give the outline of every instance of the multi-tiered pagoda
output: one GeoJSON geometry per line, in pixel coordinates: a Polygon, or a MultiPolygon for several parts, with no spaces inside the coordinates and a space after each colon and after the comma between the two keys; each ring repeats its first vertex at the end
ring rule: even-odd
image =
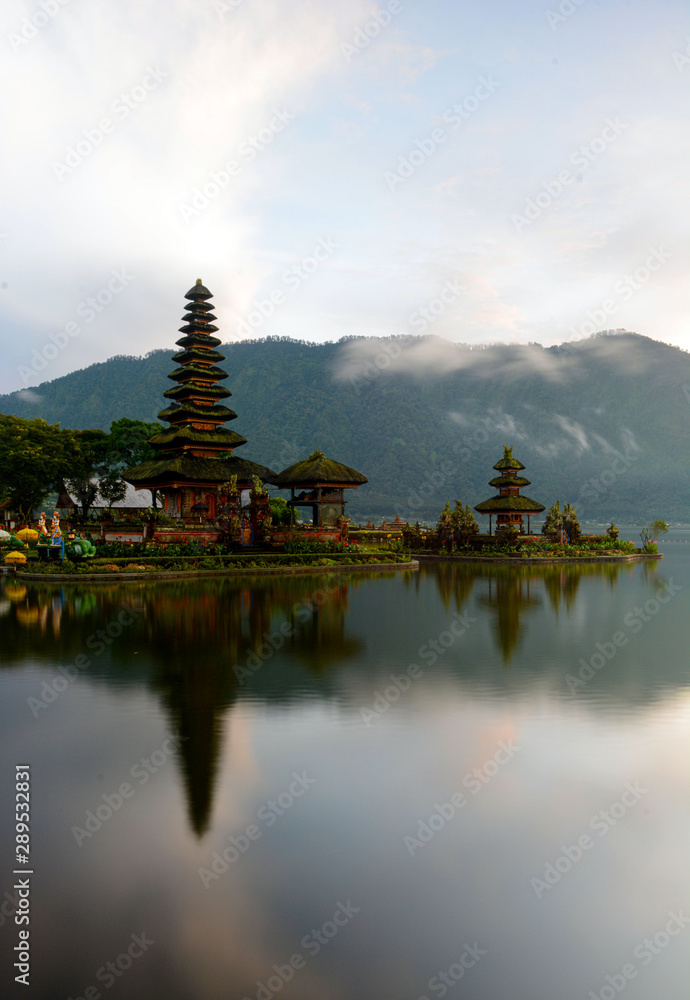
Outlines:
{"type": "Polygon", "coordinates": [[[246,439],[223,425],[237,417],[236,413],[220,402],[232,394],[220,384],[229,375],[215,364],[225,357],[214,349],[222,342],[214,335],[217,331],[211,303],[212,293],[198,280],[185,296],[189,301],[180,331],[184,335],[175,343],[183,349],[172,357],[179,366],[168,376],[176,385],[163,394],[172,402],[158,414],[158,418],[170,424],[170,428],[154,436],[149,441],[161,456],[123,471],[122,478],[137,488],[161,491],[164,499],[164,510],[169,516],[189,518],[194,514],[193,508],[207,508],[209,518],[215,516],[220,488],[236,474],[238,490],[251,489],[253,475],[270,482],[276,473],[266,467],[232,456],[233,449],[246,443],[246,439]]]}
{"type": "Polygon", "coordinates": [[[520,495],[520,489],[531,484],[529,480],[517,474],[526,467],[512,456],[512,447],[504,446],[504,456],[493,467],[500,474],[489,481],[489,485],[498,489],[499,494],[475,506],[477,512],[489,515],[489,534],[492,534],[492,517],[496,515],[496,531],[503,530],[513,525],[523,533],[523,516],[527,514],[528,524],[528,533],[530,533],[530,515],[542,512],[546,507],[531,499],[520,495]]]}

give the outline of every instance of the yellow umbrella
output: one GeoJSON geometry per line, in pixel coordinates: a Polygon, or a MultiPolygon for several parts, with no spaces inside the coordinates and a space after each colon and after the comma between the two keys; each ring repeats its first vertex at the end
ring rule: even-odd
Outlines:
{"type": "Polygon", "coordinates": [[[26,597],[27,589],[24,584],[8,584],[5,588],[5,595],[9,600],[18,601],[22,600],[26,597]]]}
{"type": "Polygon", "coordinates": [[[17,537],[25,543],[29,542],[34,541],[38,538],[38,532],[28,526],[23,528],[17,532],[17,537]]]}
{"type": "Polygon", "coordinates": [[[26,563],[27,559],[26,555],[24,553],[17,551],[9,551],[4,557],[5,564],[12,564],[14,565],[26,563]]]}
{"type": "Polygon", "coordinates": [[[35,606],[30,607],[18,607],[16,613],[17,622],[23,625],[31,625],[37,623],[39,620],[40,615],[39,608],[35,606]]]}

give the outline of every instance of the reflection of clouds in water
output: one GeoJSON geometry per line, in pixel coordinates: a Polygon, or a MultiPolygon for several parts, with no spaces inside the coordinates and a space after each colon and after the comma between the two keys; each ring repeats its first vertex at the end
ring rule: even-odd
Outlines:
{"type": "MultiPolygon", "coordinates": [[[[254,676],[248,701],[232,687],[232,657],[192,661],[200,631],[187,621],[176,648],[174,630],[159,653],[142,652],[139,672],[127,688],[117,683],[119,661],[109,658],[97,683],[86,675],[35,723],[26,712],[25,697],[45,674],[3,670],[2,742],[30,753],[37,766],[35,842],[50,860],[37,891],[37,932],[46,943],[52,991],[73,995],[93,982],[96,969],[122,951],[132,933],[144,931],[158,943],[132,970],[128,990],[179,999],[256,993],[256,984],[300,950],[302,937],[331,916],[337,902],[351,900],[361,913],[293,979],[286,998],[416,997],[425,993],[430,976],[456,962],[465,942],[479,942],[489,953],[462,983],[463,998],[513,998],[585,995],[679,904],[681,792],[685,785],[690,705],[684,687],[662,689],[674,644],[666,624],[662,635],[651,628],[597,679],[609,701],[566,700],[560,686],[567,663],[554,668],[551,657],[566,651],[577,663],[582,622],[571,622],[570,608],[587,606],[586,649],[658,584],[638,567],[617,574],[581,572],[575,589],[570,575],[536,574],[541,606],[520,621],[525,641],[506,673],[489,629],[492,612],[476,600],[489,589],[483,577],[426,572],[409,589],[397,578],[367,581],[333,619],[333,636],[349,635],[361,641],[359,657],[333,661],[323,675],[306,674],[288,649],[280,650],[254,676]],[[220,719],[210,830],[199,839],[189,826],[186,783],[203,780],[208,759],[200,753],[182,777],[182,755],[167,763],[79,851],[69,827],[128,776],[132,764],[159,748],[174,717],[194,700],[201,718],[220,719]],[[440,633],[457,604],[481,620],[371,728],[363,727],[359,712],[392,670],[401,672],[424,640],[440,633]],[[256,808],[285,789],[290,773],[307,769],[318,783],[206,890],[197,872],[215,851],[256,819],[256,808]],[[529,882],[584,832],[597,811],[618,800],[626,782],[640,781],[650,792],[541,900],[529,882]],[[403,838],[460,788],[468,804],[412,859],[403,838]],[[500,742],[512,742],[521,749],[474,795],[464,778],[493,757],[500,742]]],[[[676,961],[670,948],[643,983],[645,992],[674,999],[676,961]]],[[[290,589],[272,601],[262,601],[243,621],[257,628],[295,598],[290,589]]],[[[173,601],[159,607],[159,628],[174,629],[173,601]]],[[[214,620],[210,587],[204,589],[203,627],[214,620]]],[[[331,635],[306,629],[303,640],[324,642],[331,635]]],[[[222,622],[214,634],[236,649],[222,622]]],[[[625,990],[632,1000],[642,997],[636,981],[625,990]]],[[[65,615],[62,639],[72,635],[65,615]]]]}

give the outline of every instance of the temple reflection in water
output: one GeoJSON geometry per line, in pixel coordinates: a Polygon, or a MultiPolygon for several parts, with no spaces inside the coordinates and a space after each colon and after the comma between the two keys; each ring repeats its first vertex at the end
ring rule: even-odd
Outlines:
{"type": "MultiPolygon", "coordinates": [[[[157,693],[165,708],[172,732],[181,738],[177,752],[192,829],[201,837],[209,828],[224,730],[238,697],[285,701],[301,690],[300,667],[315,677],[362,651],[362,641],[346,633],[346,615],[349,591],[368,575],[361,574],[353,580],[303,576],[255,581],[250,585],[228,580],[198,582],[191,589],[188,582],[102,586],[95,588],[6,582],[0,601],[0,665],[6,669],[28,658],[77,665],[91,681],[126,686],[143,682],[157,693]],[[284,655],[277,665],[277,650],[289,653],[296,669],[290,670],[284,655]]],[[[34,700],[33,711],[36,718],[50,705],[50,689],[43,687],[44,705],[40,696],[34,700]]]]}
{"type": "MultiPolygon", "coordinates": [[[[367,649],[372,622],[379,622],[385,656],[406,664],[414,647],[404,627],[383,603],[377,612],[370,595],[386,596],[380,575],[353,614],[350,599],[372,576],[364,572],[350,576],[300,576],[198,581],[134,582],[128,585],[69,586],[3,581],[0,585],[0,667],[7,671],[33,661],[50,678],[61,664],[87,683],[122,690],[143,686],[155,693],[165,710],[171,731],[182,737],[177,754],[191,827],[199,838],[211,827],[214,795],[220,780],[219,763],[234,708],[253,701],[285,706],[312,696],[348,704],[353,676],[360,685],[376,685],[377,653],[367,649]]],[[[432,575],[445,615],[469,611],[488,628],[499,657],[478,659],[470,646],[458,645],[456,658],[442,665],[457,682],[501,685],[501,674],[517,655],[529,624],[540,630],[547,607],[556,615],[573,611],[583,577],[599,577],[612,588],[640,567],[617,564],[584,564],[580,566],[512,566],[440,563],[395,580],[395,586],[417,594],[423,577],[432,575]]],[[[51,706],[51,680],[38,684],[32,710],[36,719],[51,706]]],[[[644,566],[650,588],[661,584],[656,563],[644,566]]]]}
{"type": "MultiPolygon", "coordinates": [[[[437,564],[433,570],[440,595],[445,607],[460,612],[466,607],[470,597],[476,592],[479,606],[489,611],[494,640],[504,664],[508,664],[516,651],[525,623],[525,616],[541,608],[546,599],[557,615],[561,609],[569,612],[574,604],[583,578],[598,577],[607,581],[614,588],[622,573],[629,576],[636,571],[632,564],[610,563],[584,563],[580,565],[511,565],[468,563],[453,563],[449,561],[437,564]]],[[[649,563],[644,568],[650,567],[651,580],[657,581],[658,563],[649,563]]]]}

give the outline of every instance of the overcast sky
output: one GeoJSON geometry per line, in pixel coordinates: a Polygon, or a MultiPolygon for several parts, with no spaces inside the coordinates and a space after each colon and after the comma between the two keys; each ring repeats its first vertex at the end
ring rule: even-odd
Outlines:
{"type": "Polygon", "coordinates": [[[12,0],[2,5],[1,113],[0,296],[4,348],[0,392],[35,384],[109,357],[174,347],[186,290],[200,276],[213,292],[222,341],[278,335],[320,341],[350,336],[430,332],[457,342],[559,343],[602,329],[626,328],[688,349],[688,82],[690,78],[690,31],[686,3],[607,0],[490,0],[470,5],[448,0],[395,0],[375,7],[367,0],[12,0]]]}

